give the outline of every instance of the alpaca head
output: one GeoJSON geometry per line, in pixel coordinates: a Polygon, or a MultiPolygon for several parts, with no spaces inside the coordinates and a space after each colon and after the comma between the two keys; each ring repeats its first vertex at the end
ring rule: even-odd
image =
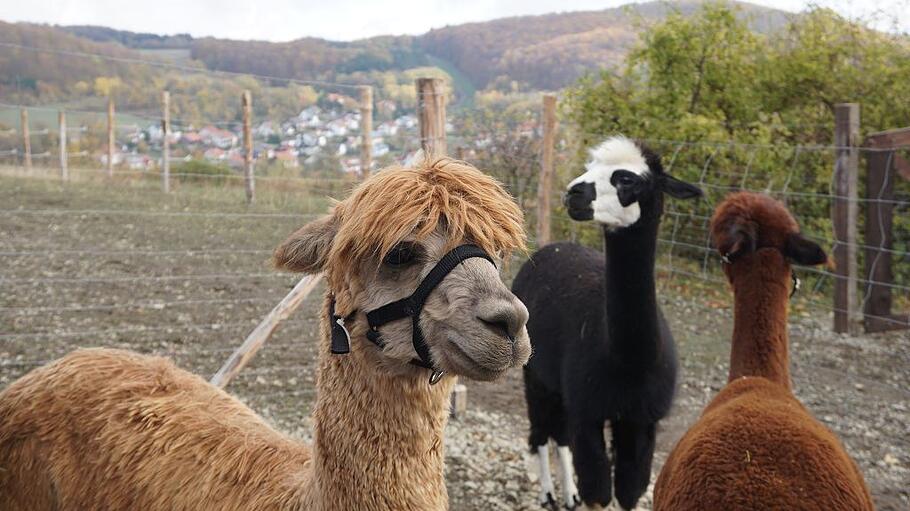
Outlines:
{"type": "MultiPolygon", "coordinates": [[[[445,254],[461,244],[476,244],[499,264],[515,249],[525,249],[522,212],[500,184],[468,164],[446,158],[428,158],[408,168],[394,167],[378,172],[357,187],[348,198],[336,204],[330,214],[301,228],[276,249],[273,262],[280,268],[307,273],[323,272],[335,301],[335,314],[345,317],[353,338],[367,333],[366,313],[411,295],[445,254]]],[[[417,319],[435,369],[482,380],[492,380],[511,367],[525,364],[530,354],[530,344],[525,324],[529,315],[525,307],[502,282],[496,266],[482,257],[473,257],[458,264],[428,296],[417,319]]],[[[362,347],[381,370],[394,374],[416,374],[412,320],[399,319],[380,326],[382,347],[364,343],[362,347]]]]}
{"type": "Polygon", "coordinates": [[[577,221],[594,220],[610,229],[619,229],[631,226],[644,216],[658,217],[662,211],[663,192],[675,198],[688,199],[702,196],[701,190],[695,186],[679,180],[664,172],[659,156],[647,148],[622,136],[616,136],[608,139],[590,151],[590,159],[585,166],[585,172],[570,183],[565,197],[565,203],[570,217],[577,221]]]}
{"type": "Polygon", "coordinates": [[[765,194],[749,192],[737,192],[729,195],[717,208],[711,220],[711,233],[713,245],[726,261],[735,261],[740,257],[764,249],[774,249],[791,261],[803,265],[816,265],[826,263],[828,259],[825,253],[819,245],[803,236],[796,221],[782,203],[765,194]]]}

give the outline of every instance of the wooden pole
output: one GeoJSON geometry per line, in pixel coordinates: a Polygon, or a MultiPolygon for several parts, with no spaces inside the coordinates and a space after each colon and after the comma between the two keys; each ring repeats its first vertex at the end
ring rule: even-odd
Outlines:
{"type": "Polygon", "coordinates": [[[865,223],[865,265],[864,324],[866,332],[877,332],[889,330],[910,328],[910,316],[891,314],[893,300],[891,289],[894,279],[892,264],[894,202],[894,184],[896,173],[894,166],[895,150],[893,146],[882,150],[872,150],[867,154],[866,195],[869,200],[866,208],[865,223]]]}
{"type": "Polygon", "coordinates": [[[450,417],[457,419],[462,418],[466,412],[467,406],[467,387],[461,383],[457,383],[453,386],[453,390],[451,395],[450,410],[450,417]]]}
{"type": "Polygon", "coordinates": [[[30,138],[29,119],[28,110],[25,108],[21,108],[20,113],[20,131],[22,136],[23,152],[23,161],[26,170],[30,171],[32,168],[32,158],[30,138]]]}
{"type": "Polygon", "coordinates": [[[108,178],[113,176],[115,138],[114,113],[114,102],[113,97],[109,97],[107,115],[107,136],[108,140],[107,149],[107,167],[106,169],[108,178]]]}
{"type": "Polygon", "coordinates": [[[67,133],[65,111],[61,110],[58,113],[59,139],[59,155],[61,179],[65,181],[68,180],[67,144],[67,133]]]}
{"type": "Polygon", "coordinates": [[[321,274],[304,276],[283,300],[274,308],[247,337],[241,346],[235,350],[226,362],[212,378],[210,382],[214,385],[223,388],[240,372],[255,355],[272,334],[279,324],[293,313],[316,286],[321,278],[321,274]]]}
{"type": "Polygon", "coordinates": [[[252,111],[252,100],[250,90],[245,90],[242,95],[243,125],[243,131],[245,155],[245,167],[244,172],[247,202],[252,204],[254,197],[254,179],[253,168],[254,164],[253,157],[253,146],[251,125],[252,111]]]}
{"type": "Polygon", "coordinates": [[[360,90],[361,133],[361,172],[364,179],[368,178],[370,174],[372,165],[372,137],[373,95],[371,86],[362,86],[360,90]]]}
{"type": "Polygon", "coordinates": [[[834,284],[834,330],[839,333],[850,332],[858,322],[857,276],[858,272],[857,249],[858,194],[859,152],[857,148],[860,135],[860,109],[858,103],[842,103],[835,105],[835,119],[834,142],[836,154],[834,174],[835,198],[832,210],[835,245],[833,251],[836,278],[834,284]]]}
{"type": "Polygon", "coordinates": [[[552,193],[552,185],[554,169],[554,146],[556,126],[556,95],[543,95],[543,102],[542,120],[543,128],[543,138],[541,152],[541,166],[538,185],[537,210],[537,246],[541,247],[550,242],[551,223],[550,218],[550,200],[552,193]]]}
{"type": "Polygon", "coordinates": [[[446,106],[445,85],[443,80],[434,78],[417,78],[416,83],[418,113],[421,141],[421,147],[427,155],[444,156],[447,152],[445,127],[446,123],[446,106]]]}
{"type": "Polygon", "coordinates": [[[163,136],[162,143],[162,188],[164,193],[170,193],[170,146],[169,142],[170,126],[170,102],[169,91],[162,91],[162,132],[163,136]]]}

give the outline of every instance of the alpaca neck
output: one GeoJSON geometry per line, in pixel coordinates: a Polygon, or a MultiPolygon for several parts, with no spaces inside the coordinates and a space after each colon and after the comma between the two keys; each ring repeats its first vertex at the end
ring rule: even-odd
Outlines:
{"type": "Polygon", "coordinates": [[[779,251],[772,249],[762,249],[754,253],[742,256],[726,269],[733,286],[735,299],[734,328],[730,365],[729,382],[744,376],[757,376],[766,378],[790,389],[788,345],[787,315],[791,268],[779,251]]]}
{"type": "Polygon", "coordinates": [[[655,258],[659,217],[642,217],[637,223],[630,227],[614,231],[604,229],[605,251],[606,303],[607,325],[610,342],[611,359],[621,367],[639,367],[657,360],[659,335],[658,312],[655,287],[655,258]]]}
{"type": "Polygon", "coordinates": [[[434,386],[428,385],[428,373],[407,377],[384,374],[370,358],[371,350],[378,349],[364,337],[366,330],[358,323],[352,330],[352,350],[347,355],[332,355],[329,351],[328,322],[324,320],[322,327],[323,338],[320,346],[317,401],[314,413],[315,428],[313,475],[318,501],[333,504],[328,509],[443,509],[448,506],[443,471],[443,434],[448,416],[448,398],[453,382],[453,378],[445,378],[434,386]]]}

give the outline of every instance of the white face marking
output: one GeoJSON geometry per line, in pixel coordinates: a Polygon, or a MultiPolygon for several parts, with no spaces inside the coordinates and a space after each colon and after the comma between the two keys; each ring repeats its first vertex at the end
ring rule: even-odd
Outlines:
{"type": "Polygon", "coordinates": [[[627,227],[635,223],[640,217],[641,211],[637,201],[623,208],[619,200],[616,187],[611,184],[613,173],[618,170],[627,170],[637,175],[647,177],[650,171],[641,150],[630,140],[621,136],[610,138],[590,151],[591,159],[585,166],[586,172],[569,183],[568,188],[582,182],[595,184],[596,197],[592,204],[594,220],[607,226],[615,228],[627,227]]]}
{"type": "Polygon", "coordinates": [[[575,478],[572,454],[568,446],[558,446],[557,449],[562,480],[562,487],[565,507],[569,508],[574,505],[580,504],[581,500],[575,482],[575,478]]]}

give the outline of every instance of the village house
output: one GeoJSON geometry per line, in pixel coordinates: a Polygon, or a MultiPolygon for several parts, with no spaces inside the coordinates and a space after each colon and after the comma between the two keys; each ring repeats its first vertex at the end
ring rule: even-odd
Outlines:
{"type": "Polygon", "coordinates": [[[289,149],[274,152],[270,159],[273,159],[279,163],[285,168],[295,168],[299,167],[299,160],[297,152],[289,149]]]}
{"type": "Polygon", "coordinates": [[[205,151],[203,155],[206,160],[213,161],[223,161],[226,157],[227,152],[219,148],[210,148],[205,151]]]}
{"type": "Polygon", "coordinates": [[[199,134],[206,145],[218,147],[224,149],[228,149],[237,144],[238,138],[234,133],[228,130],[218,128],[212,125],[208,125],[200,130],[199,134]]]}

